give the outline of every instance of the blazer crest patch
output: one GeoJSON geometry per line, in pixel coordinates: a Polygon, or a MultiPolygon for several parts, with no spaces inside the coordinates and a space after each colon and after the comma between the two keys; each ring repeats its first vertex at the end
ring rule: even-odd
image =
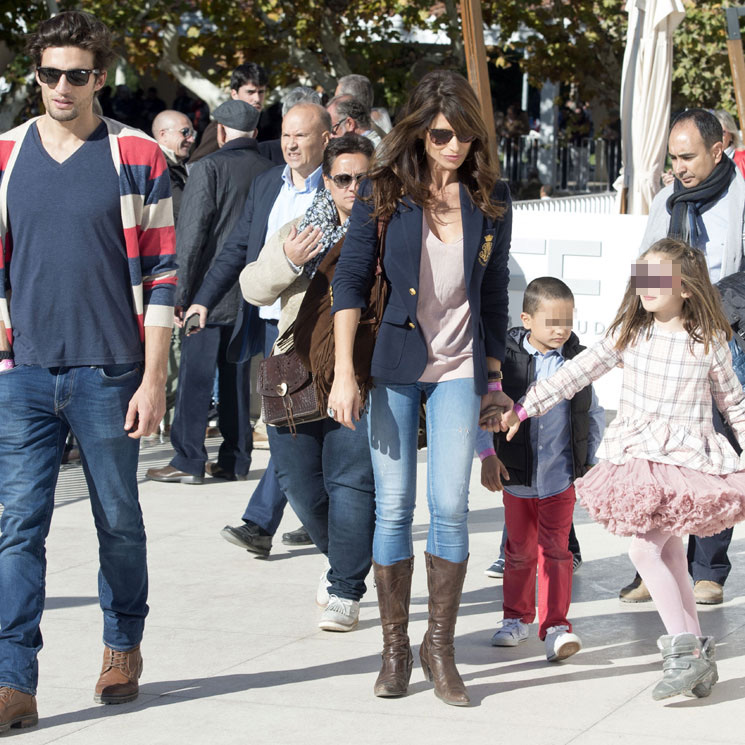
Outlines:
{"type": "Polygon", "coordinates": [[[493,248],[493,240],[494,236],[491,233],[486,235],[478,256],[479,263],[485,267],[489,261],[493,248]]]}

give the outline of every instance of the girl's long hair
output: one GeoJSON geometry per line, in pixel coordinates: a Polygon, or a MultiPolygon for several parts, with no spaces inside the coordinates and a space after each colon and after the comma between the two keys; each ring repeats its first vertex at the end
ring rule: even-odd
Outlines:
{"type": "MultiPolygon", "coordinates": [[[[720,295],[711,282],[705,257],[702,252],[679,240],[663,238],[650,247],[638,258],[643,259],[652,253],[661,255],[680,266],[682,285],[680,289],[690,294],[683,302],[682,316],[684,328],[690,336],[691,350],[695,343],[702,343],[707,354],[712,343],[723,336],[728,340],[732,337],[731,327],[722,309],[720,295]]],[[[653,314],[644,309],[632,278],[628,284],[620,307],[607,332],[608,337],[617,332],[615,347],[622,350],[637,340],[642,332],[646,332],[648,339],[652,329],[654,320],[653,314]]]]}
{"type": "Polygon", "coordinates": [[[439,70],[426,74],[412,92],[404,109],[402,118],[385,138],[379,147],[368,172],[373,188],[374,217],[388,218],[394,212],[400,199],[406,195],[421,207],[430,207],[433,202],[429,189],[428,167],[424,144],[427,131],[438,114],[442,113],[458,136],[475,136],[465,160],[458,170],[458,180],[464,184],[473,202],[483,213],[492,218],[501,218],[506,210],[506,204],[492,200],[492,192],[500,176],[499,163],[492,160],[489,150],[487,133],[476,95],[468,82],[463,76],[451,71],[439,70]]]}

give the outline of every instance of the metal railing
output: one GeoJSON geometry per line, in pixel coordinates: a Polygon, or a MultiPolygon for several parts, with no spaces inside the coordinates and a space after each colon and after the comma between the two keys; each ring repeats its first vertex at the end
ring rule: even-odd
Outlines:
{"type": "MultiPolygon", "coordinates": [[[[552,181],[556,190],[574,192],[592,192],[609,190],[617,177],[621,166],[621,150],[620,141],[600,138],[585,138],[572,143],[560,139],[556,144],[555,150],[556,156],[553,166],[553,179],[542,178],[543,181],[552,181]]],[[[499,155],[503,178],[515,185],[528,182],[535,171],[539,171],[539,163],[542,149],[553,150],[551,146],[543,145],[538,138],[531,136],[521,136],[517,138],[501,138],[499,145],[499,155]]]]}

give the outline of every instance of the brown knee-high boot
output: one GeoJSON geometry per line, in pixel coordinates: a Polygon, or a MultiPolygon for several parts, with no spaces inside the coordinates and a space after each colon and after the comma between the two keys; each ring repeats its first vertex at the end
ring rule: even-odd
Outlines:
{"type": "Polygon", "coordinates": [[[413,657],[409,642],[408,629],[410,596],[414,558],[410,557],[390,565],[373,564],[384,641],[381,670],[374,686],[375,695],[381,697],[394,697],[406,695],[413,665],[413,657]]]}
{"type": "Polygon", "coordinates": [[[451,562],[425,552],[425,557],[429,594],[429,625],[420,648],[420,660],[425,674],[429,680],[434,682],[435,695],[447,704],[466,707],[470,701],[464,684],[456,668],[454,660],[454,632],[468,560],[459,563],[451,562]]]}

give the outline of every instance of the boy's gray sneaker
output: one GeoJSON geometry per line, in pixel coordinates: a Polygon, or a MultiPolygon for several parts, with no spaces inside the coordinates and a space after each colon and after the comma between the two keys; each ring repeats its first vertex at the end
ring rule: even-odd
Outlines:
{"type": "Polygon", "coordinates": [[[510,618],[502,620],[501,625],[493,635],[491,641],[491,646],[496,646],[513,647],[526,640],[529,635],[529,626],[517,618],[510,618]]]}
{"type": "Polygon", "coordinates": [[[359,618],[359,602],[354,600],[339,597],[331,593],[328,604],[322,615],[318,625],[322,630],[347,632],[352,630],[357,626],[359,618]]]}
{"type": "Polygon", "coordinates": [[[569,631],[569,627],[566,625],[553,626],[548,628],[545,639],[546,657],[549,662],[557,662],[566,659],[581,650],[581,640],[577,635],[569,631]]]}
{"type": "Polygon", "coordinates": [[[686,632],[674,635],[663,635],[657,641],[657,645],[663,656],[663,678],[657,684],[653,690],[652,697],[656,700],[661,700],[674,696],[691,692],[701,684],[709,683],[709,689],[713,682],[712,677],[714,671],[709,661],[702,653],[702,647],[700,638],[691,633],[686,632]]]}

